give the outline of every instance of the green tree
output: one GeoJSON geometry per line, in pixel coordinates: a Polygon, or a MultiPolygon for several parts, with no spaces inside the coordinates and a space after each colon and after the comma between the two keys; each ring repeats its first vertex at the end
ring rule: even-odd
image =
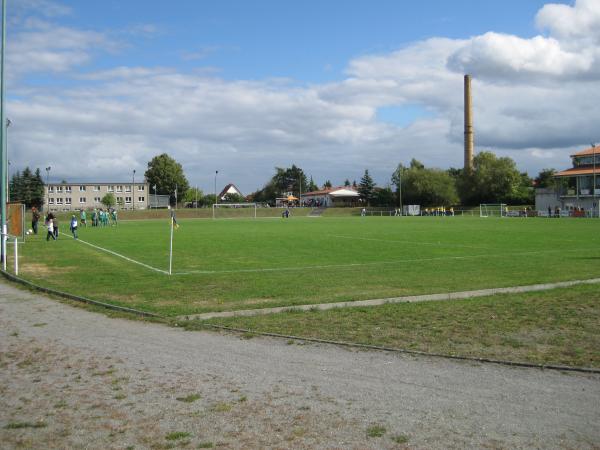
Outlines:
{"type": "Polygon", "coordinates": [[[243,196],[236,193],[227,193],[222,200],[223,203],[243,203],[245,202],[245,198],[243,196]]]}
{"type": "Polygon", "coordinates": [[[34,206],[39,207],[43,204],[44,198],[44,184],[38,168],[34,174],[28,166],[21,172],[17,171],[12,176],[9,183],[9,197],[10,201],[15,201],[24,203],[28,207],[34,206]]]}
{"type": "Polygon", "coordinates": [[[417,160],[413,159],[408,168],[400,164],[392,176],[392,181],[396,186],[397,192],[401,186],[403,204],[416,204],[424,206],[444,206],[456,204],[458,202],[458,198],[455,180],[449,175],[448,171],[432,168],[427,168],[417,160]]]}
{"type": "Polygon", "coordinates": [[[535,184],[537,188],[551,188],[555,187],[555,180],[554,175],[556,174],[556,170],[552,168],[548,169],[544,169],[540,171],[538,175],[535,179],[535,184]]]}
{"type": "Polygon", "coordinates": [[[299,196],[301,187],[303,192],[311,188],[302,169],[294,165],[290,168],[282,168],[276,167],[276,173],[262,189],[251,194],[249,197],[252,201],[259,202],[267,202],[273,204],[276,197],[281,196],[289,192],[296,196],[299,196]]]}
{"type": "Polygon", "coordinates": [[[166,153],[154,157],[147,165],[147,169],[145,173],[145,177],[151,187],[151,191],[154,191],[154,186],[156,186],[156,193],[160,195],[170,195],[171,204],[175,202],[175,191],[177,188],[177,195],[179,199],[184,198],[189,186],[181,165],[166,153]]]}
{"type": "Polygon", "coordinates": [[[201,200],[202,204],[207,206],[215,204],[215,198],[216,200],[215,194],[206,194],[201,200]]]}
{"type": "Polygon", "coordinates": [[[107,193],[102,197],[101,202],[102,204],[108,208],[114,207],[116,204],[116,199],[113,193],[107,193]]]}
{"type": "Polygon", "coordinates": [[[323,189],[328,189],[332,187],[332,184],[330,180],[326,180],[324,184],[323,185],[323,189]]]}
{"type": "Polygon", "coordinates": [[[308,191],[310,192],[314,191],[318,191],[319,190],[318,186],[314,182],[312,177],[311,175],[308,187],[308,191]]]}
{"type": "Polygon", "coordinates": [[[183,197],[183,201],[189,203],[196,202],[197,200],[199,205],[201,203],[204,196],[203,192],[199,188],[193,187],[192,187],[188,189],[183,197]]]}
{"type": "Polygon", "coordinates": [[[458,187],[461,199],[464,204],[474,205],[482,203],[506,203],[519,196],[519,190],[524,189],[522,176],[517,169],[514,160],[508,157],[498,157],[491,152],[484,151],[477,154],[473,160],[473,170],[469,172],[464,172],[458,183],[458,187]]]}
{"type": "Polygon", "coordinates": [[[387,186],[383,188],[374,188],[374,193],[373,206],[388,207],[394,206],[396,197],[390,186],[387,186]]]}
{"type": "Polygon", "coordinates": [[[358,186],[358,192],[363,200],[367,202],[369,206],[375,197],[374,188],[375,188],[375,184],[372,178],[369,174],[368,169],[366,169],[360,182],[358,186]]]}
{"type": "Polygon", "coordinates": [[[351,184],[349,180],[350,179],[345,179],[344,184],[345,187],[349,187],[351,184]]]}

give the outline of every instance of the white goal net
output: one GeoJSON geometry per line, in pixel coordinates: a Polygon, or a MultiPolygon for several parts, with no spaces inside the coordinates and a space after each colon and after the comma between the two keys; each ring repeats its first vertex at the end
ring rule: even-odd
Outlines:
{"type": "Polygon", "coordinates": [[[502,204],[480,204],[480,217],[502,217],[506,216],[507,206],[508,205],[500,203],[502,204]]]}
{"type": "Polygon", "coordinates": [[[222,204],[213,204],[213,219],[230,218],[256,218],[257,203],[224,203],[222,204]]]}

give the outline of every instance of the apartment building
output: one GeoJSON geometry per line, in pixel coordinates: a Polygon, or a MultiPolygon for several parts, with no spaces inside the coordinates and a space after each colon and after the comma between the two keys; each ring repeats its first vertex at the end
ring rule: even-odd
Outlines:
{"type": "Polygon", "coordinates": [[[115,196],[118,209],[144,209],[148,208],[149,202],[149,188],[148,183],[144,182],[128,183],[102,183],[94,182],[92,183],[52,183],[46,186],[44,200],[48,211],[65,211],[100,208],[104,207],[101,201],[106,194],[111,193],[115,196]]]}

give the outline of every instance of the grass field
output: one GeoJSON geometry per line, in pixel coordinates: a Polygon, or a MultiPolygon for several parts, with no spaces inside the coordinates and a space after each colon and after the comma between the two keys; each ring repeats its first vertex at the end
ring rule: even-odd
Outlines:
{"type": "Polygon", "coordinates": [[[56,242],[45,242],[44,231],[21,246],[21,275],[36,283],[95,299],[170,316],[184,315],[204,312],[392,297],[404,295],[446,292],[596,277],[600,276],[600,238],[597,232],[600,222],[592,220],[462,218],[330,217],[319,218],[208,220],[178,217],[180,228],[174,232],[173,276],[168,276],[169,226],[166,220],[123,221],[116,227],[80,229],[80,243],[68,237],[66,221],[61,222],[62,237],[56,242]]]}
{"type": "Polygon", "coordinates": [[[600,368],[600,285],[581,285],[569,288],[519,294],[504,294],[480,298],[442,302],[388,304],[380,306],[348,308],[323,311],[296,311],[260,316],[211,319],[205,322],[181,320],[180,324],[189,329],[205,328],[206,323],[250,330],[254,332],[264,332],[421,351],[431,353],[490,358],[539,364],[553,364],[600,368]]]}

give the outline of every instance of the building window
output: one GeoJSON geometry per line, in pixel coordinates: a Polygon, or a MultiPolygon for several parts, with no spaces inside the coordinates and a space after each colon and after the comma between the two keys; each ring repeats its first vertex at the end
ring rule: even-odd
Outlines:
{"type": "Polygon", "coordinates": [[[98,191],[100,191],[100,186],[94,186],[93,190],[97,192],[98,191]]]}
{"type": "Polygon", "coordinates": [[[57,198],[56,200],[56,204],[58,205],[62,205],[63,203],[63,199],[61,198],[57,198]]]}
{"type": "Polygon", "coordinates": [[[49,204],[53,205],[54,203],[54,198],[49,198],[49,204]]]}
{"type": "Polygon", "coordinates": [[[118,192],[119,193],[123,191],[123,186],[117,186],[116,192],[118,192]]]}
{"type": "Polygon", "coordinates": [[[138,191],[142,192],[145,191],[145,186],[143,185],[138,185],[138,191]]]}
{"type": "Polygon", "coordinates": [[[84,197],[80,197],[79,199],[79,203],[83,203],[82,204],[86,203],[86,198],[84,197]]]}
{"type": "Polygon", "coordinates": [[[65,186],[65,193],[71,193],[71,186],[65,186]]]}
{"type": "Polygon", "coordinates": [[[125,203],[127,204],[131,204],[132,202],[132,197],[125,197],[125,203]]]}
{"type": "Polygon", "coordinates": [[[130,187],[129,185],[125,187],[125,192],[127,193],[131,192],[131,185],[130,187]]]}
{"type": "Polygon", "coordinates": [[[95,203],[99,203],[101,202],[101,198],[99,197],[94,197],[94,201],[95,203]]]}
{"type": "Polygon", "coordinates": [[[108,186],[108,192],[113,192],[114,190],[114,186],[108,186]]]}
{"type": "Polygon", "coordinates": [[[81,192],[85,192],[86,190],[86,186],[82,185],[80,186],[79,187],[79,191],[81,192]]]}
{"type": "Polygon", "coordinates": [[[67,205],[71,205],[71,198],[69,197],[67,198],[65,198],[65,204],[67,205]]]}
{"type": "Polygon", "coordinates": [[[63,191],[63,190],[62,186],[57,186],[56,189],[56,193],[62,193],[63,191]]]}
{"type": "Polygon", "coordinates": [[[145,197],[141,196],[139,197],[138,198],[138,202],[140,202],[140,203],[145,201],[145,197]]]}
{"type": "Polygon", "coordinates": [[[48,192],[50,193],[54,193],[54,186],[49,186],[48,188],[48,192]]]}

